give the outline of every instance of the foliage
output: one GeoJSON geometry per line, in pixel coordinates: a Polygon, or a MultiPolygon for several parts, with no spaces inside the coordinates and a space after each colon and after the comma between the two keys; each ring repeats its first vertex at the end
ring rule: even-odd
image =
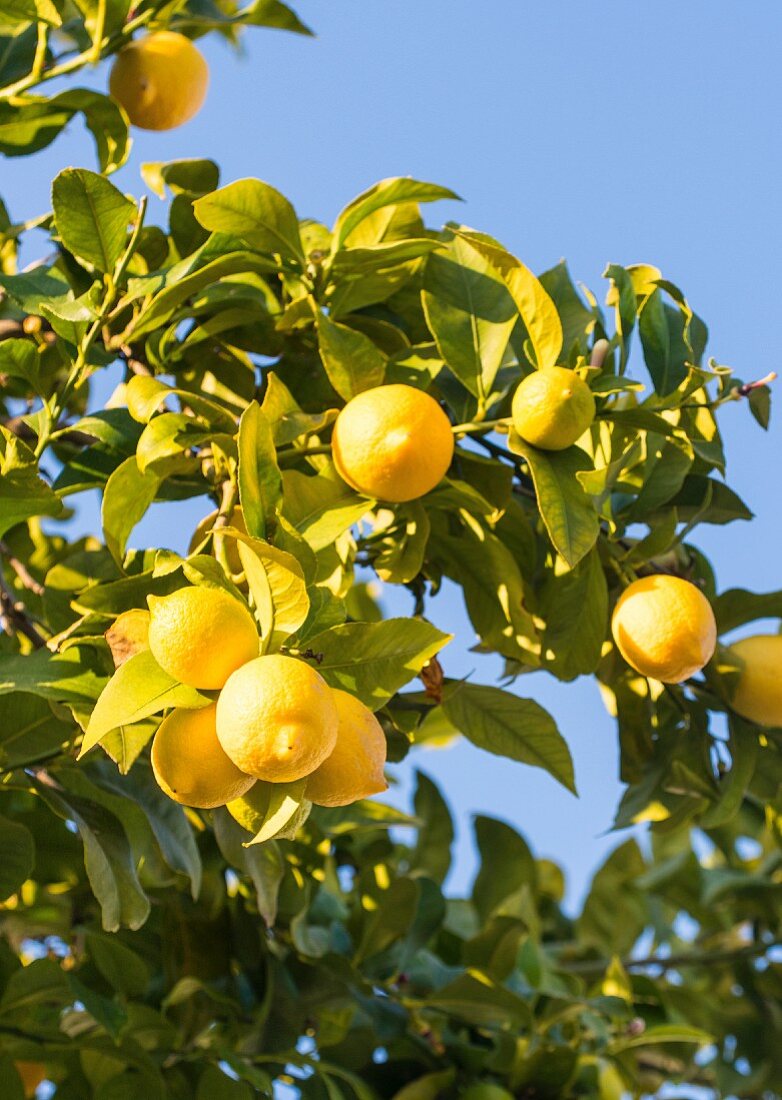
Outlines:
{"type": "Polygon", "coordinates": [[[721,649],[702,677],[668,687],[639,677],[620,658],[608,637],[609,610],[630,578],[661,571],[693,579],[712,601],[722,632],[782,612],[782,595],[719,590],[711,565],[691,540],[697,526],[749,520],[752,514],[726,482],[719,407],[743,397],[766,428],[769,392],[705,358],[707,329],[678,288],[649,266],[607,268],[608,308],[574,284],[564,263],[537,277],[493,239],[464,226],[427,227],[421,205],[455,195],[444,187],[404,178],[381,181],[347,205],[332,228],[303,219],[273,186],[252,178],[220,186],[218,166],[206,159],[145,166],[146,186],[171,200],[165,229],[105,177],[127,155],[127,121],[112,100],[76,88],[43,100],[29,89],[116,50],[141,25],[233,34],[241,22],[304,29],[278,0],[212,5],[71,8],[5,3],[0,150],[28,154],[54,139],[76,110],[94,121],[102,173],[68,168],[54,180],[51,211],[16,224],[0,205],[0,610],[2,905],[0,1032],[3,1096],[22,1096],[14,1060],[44,1061],[59,1098],[251,1098],[286,1080],[313,1098],[475,1096],[636,1097],[670,1080],[707,1084],[717,1095],[776,1096],[780,1062],[780,739],[730,712],[731,657],[721,649]],[[614,825],[651,822],[649,850],[625,840],[597,873],[580,916],[562,912],[563,875],[505,823],[482,817],[474,823],[481,864],[469,899],[443,894],[454,828],[434,781],[421,775],[411,818],[376,801],[313,811],[298,784],[257,784],[245,798],[213,812],[182,810],[155,786],[147,745],[169,706],[201,707],[209,696],[172,681],[146,650],[123,652],[122,615],[186,584],[225,586],[254,609],[266,652],[294,653],[378,712],[394,763],[424,742],[461,735],[488,751],[547,771],[573,792],[577,782],[566,741],[539,703],[516,694],[524,673],[541,668],[563,681],[593,674],[617,723],[625,791],[614,825]],[[329,457],[332,423],[347,398],[381,382],[402,382],[435,394],[453,421],[458,450],[447,478],[422,500],[397,506],[365,499],[340,480],[329,457]],[[556,453],[533,449],[509,427],[510,400],[521,377],[556,362],[580,371],[597,399],[597,420],[578,444],[556,453]],[[503,688],[448,677],[448,637],[437,628],[438,592],[460,590],[481,651],[502,656],[507,674],[503,688]],[[133,530],[153,503],[201,498],[212,519],[196,533],[190,555],[132,546],[133,530]],[[94,488],[102,493],[102,539],[73,537],[70,498],[94,488]],[[367,573],[410,592],[411,617],[384,618],[367,573]],[[21,270],[17,256],[33,225],[46,230],[45,258],[21,270]],[[107,404],[95,400],[95,387],[119,366],[120,380],[107,404]],[[70,60],[51,59],[52,28],[70,60]]]}

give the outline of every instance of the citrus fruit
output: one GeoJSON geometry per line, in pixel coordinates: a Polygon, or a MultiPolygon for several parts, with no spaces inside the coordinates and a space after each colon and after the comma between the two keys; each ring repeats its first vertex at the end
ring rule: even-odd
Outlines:
{"type": "Polygon", "coordinates": [[[667,683],[679,683],[698,672],[712,657],[716,644],[716,623],[710,603],[695,585],[681,578],[667,575],[651,575],[635,581],[628,586],[616,604],[612,620],[612,633],[617,646],[625,660],[642,675],[667,683]]]}
{"type": "Polygon", "coordinates": [[[401,383],[367,389],[349,401],[336,420],[332,440],[333,459],[338,473],[353,488],[364,495],[389,502],[404,502],[422,497],[437,485],[449,468],[454,450],[453,434],[447,417],[435,400],[423,391],[401,383]]]}
{"type": "Polygon", "coordinates": [[[527,442],[543,450],[562,450],[574,444],[589,427],[595,417],[595,400],[587,384],[572,370],[560,367],[550,367],[535,371],[522,380],[515,392],[512,403],[512,420],[517,433],[527,442]]]}
{"type": "Polygon", "coordinates": [[[16,1061],[14,1064],[22,1083],[26,1100],[32,1100],[38,1087],[46,1078],[46,1072],[45,1068],[41,1063],[29,1061],[16,1061]]]}
{"type": "Polygon", "coordinates": [[[305,662],[285,655],[274,654],[259,657],[245,664],[231,675],[220,694],[217,704],[217,735],[224,750],[240,770],[257,778],[273,782],[292,782],[313,772],[333,750],[337,738],[338,712],[331,690],[321,675],[305,662]]]}
{"type": "Polygon", "coordinates": [[[151,763],[156,780],[163,791],[175,801],[191,807],[207,809],[217,807],[245,794],[255,782],[254,778],[241,772],[223,751],[216,734],[216,703],[201,709],[191,710],[176,707],[163,721],[154,737],[151,753],[151,763]]]}
{"type": "MultiPolygon", "coordinates": [[[[213,529],[218,513],[216,509],[201,520],[195,530],[189,546],[189,553],[193,553],[199,545],[213,529]]],[[[243,570],[235,538],[228,538],[223,540],[225,545],[225,552],[227,563],[232,574],[241,574],[243,570]]],[[[228,525],[246,536],[247,531],[241,506],[235,506],[231,514],[228,525]]]]}
{"type": "Polygon", "coordinates": [[[741,640],[731,645],[728,652],[740,667],[740,673],[730,703],[733,709],[740,715],[762,726],[775,728],[782,727],[782,635],[756,635],[741,640]]]}
{"type": "Polygon", "coordinates": [[[339,723],[335,747],[331,753],[308,778],[305,793],[307,799],[319,805],[328,806],[343,806],[388,789],[383,770],[386,758],[386,740],[381,726],[373,712],[351,694],[334,688],[332,693],[337,709],[339,723]]]}
{"type": "Polygon", "coordinates": [[[148,638],[149,632],[150,615],[147,610],[139,609],[131,609],[120,614],[105,635],[116,668],[137,653],[149,648],[148,638]]]}
{"type": "Polygon", "coordinates": [[[173,31],[159,31],[137,39],[120,51],[112,68],[109,81],[110,93],[124,108],[132,124],[143,129],[160,131],[175,128],[190,120],[203,105],[208,85],[208,66],[202,55],[189,39],[173,31]]]}
{"type": "Polygon", "coordinates": [[[246,606],[228,592],[218,588],[194,586],[184,588],[164,597],[148,596],[148,603],[150,612],[149,647],[160,667],[174,679],[194,687],[209,690],[220,689],[234,670],[259,654],[259,638],[254,619],[246,606]]]}

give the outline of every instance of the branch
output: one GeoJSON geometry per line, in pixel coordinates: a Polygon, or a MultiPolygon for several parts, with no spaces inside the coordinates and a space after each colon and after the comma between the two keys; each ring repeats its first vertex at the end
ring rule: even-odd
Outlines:
{"type": "Polygon", "coordinates": [[[0,625],[9,635],[22,634],[37,648],[43,648],[46,644],[46,640],[38,631],[21,602],[16,600],[15,594],[8,585],[0,570],[0,625]]]}
{"type": "Polygon", "coordinates": [[[30,573],[27,568],[12,552],[5,542],[0,541],[0,555],[5,557],[9,565],[15,572],[20,582],[37,596],[41,597],[44,593],[44,588],[30,573]]]}
{"type": "MultiPolygon", "coordinates": [[[[708,951],[700,953],[690,952],[667,956],[652,956],[644,958],[627,958],[622,960],[622,965],[625,970],[639,970],[654,967],[660,968],[664,973],[671,970],[699,966],[718,965],[761,956],[781,944],[777,940],[769,943],[756,942],[736,948],[708,951]]],[[[579,960],[561,963],[562,968],[573,973],[600,974],[610,966],[610,959],[599,960],[579,960]]]]}

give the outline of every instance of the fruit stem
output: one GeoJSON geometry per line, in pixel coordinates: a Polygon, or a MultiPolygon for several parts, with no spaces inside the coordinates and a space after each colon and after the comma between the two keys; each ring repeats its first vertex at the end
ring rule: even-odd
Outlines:
{"type": "Polygon", "coordinates": [[[454,434],[462,435],[474,432],[483,432],[492,430],[501,427],[508,427],[512,422],[512,418],[507,417],[493,420],[474,421],[452,426],[452,430],[454,434]]]}

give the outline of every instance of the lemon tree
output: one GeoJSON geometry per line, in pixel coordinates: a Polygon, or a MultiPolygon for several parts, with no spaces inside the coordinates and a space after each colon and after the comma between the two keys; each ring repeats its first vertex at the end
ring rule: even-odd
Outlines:
{"type": "Polygon", "coordinates": [[[289,1091],[312,1100],[638,1098],[672,1085],[703,1087],[709,1096],[777,1097],[781,1078],[781,593],[724,588],[698,544],[699,527],[752,520],[727,478],[720,411],[735,402],[768,429],[770,381],[742,377],[707,354],[707,328],[682,291],[651,265],[610,265],[580,290],[564,263],[537,275],[488,234],[437,220],[436,201],[456,198],[447,186],[405,177],[385,179],[348,201],[332,226],[302,218],[271,181],[225,181],[208,158],[146,164],[133,197],[109,178],[126,159],[133,129],[173,127],[197,110],[208,84],[198,38],[257,26],[308,32],[281,0],[182,5],[0,0],[0,153],[32,156],[79,114],[95,137],[96,162],[57,174],[50,210],[0,210],[0,1096],[80,1100],[249,1100],[289,1091]],[[615,816],[616,843],[577,914],[564,906],[564,874],[506,822],[482,815],[473,822],[480,869],[465,897],[447,888],[455,827],[430,754],[407,813],[382,798],[397,762],[456,737],[578,790],[568,739],[527,687],[532,669],[564,682],[594,676],[616,728],[625,790],[615,816]],[[444,600],[462,600],[481,650],[503,660],[503,685],[455,677],[441,617],[444,600]],[[151,506],[197,505],[200,519],[171,547],[144,544],[135,530],[151,506]],[[80,536],[70,506],[95,489],[102,496],[101,531],[80,536]],[[103,57],[114,65],[106,94],[78,87],[81,70],[103,57]],[[109,368],[122,378],[105,405],[97,397],[109,368]]]}

